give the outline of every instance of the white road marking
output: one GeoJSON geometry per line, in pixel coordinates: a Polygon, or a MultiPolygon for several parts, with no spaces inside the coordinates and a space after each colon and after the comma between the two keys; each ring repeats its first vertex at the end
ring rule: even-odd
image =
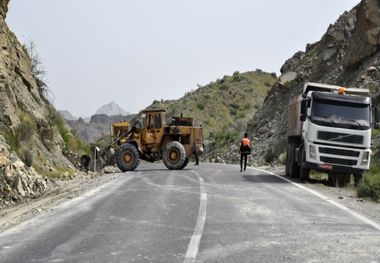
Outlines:
{"type": "Polygon", "coordinates": [[[195,262],[196,257],[198,253],[199,249],[200,242],[202,237],[204,227],[206,219],[207,199],[207,195],[203,178],[195,171],[190,171],[192,172],[196,175],[200,183],[200,203],[197,220],[195,228],[188,247],[185,258],[184,262],[187,263],[191,262],[195,262]]]}
{"type": "Polygon", "coordinates": [[[271,172],[266,171],[261,169],[253,168],[253,169],[265,172],[266,173],[270,174],[279,178],[291,184],[308,192],[324,200],[346,212],[356,218],[362,222],[371,226],[380,231],[380,224],[377,223],[360,214],[341,204],[335,201],[330,199],[322,194],[316,191],[294,182],[286,178],[271,172]]]}

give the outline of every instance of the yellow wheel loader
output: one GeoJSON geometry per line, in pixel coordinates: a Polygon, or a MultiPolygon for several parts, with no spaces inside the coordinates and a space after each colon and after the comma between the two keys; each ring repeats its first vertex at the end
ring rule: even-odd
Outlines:
{"type": "Polygon", "coordinates": [[[104,165],[116,163],[119,169],[124,172],[129,171],[134,171],[140,163],[140,159],[150,162],[162,160],[167,168],[173,170],[179,170],[185,168],[188,163],[190,158],[196,154],[201,155],[204,150],[202,142],[202,127],[194,125],[193,118],[175,117],[167,124],[164,110],[145,110],[140,113],[142,122],[136,120],[129,130],[129,124],[125,122],[121,123],[116,123],[112,125],[112,143],[98,152],[95,148],[94,153],[87,166],[93,171],[95,166],[97,170],[103,168],[104,165]],[[95,159],[93,155],[97,155],[95,159]],[[100,163],[98,159],[102,160],[100,163]]]}

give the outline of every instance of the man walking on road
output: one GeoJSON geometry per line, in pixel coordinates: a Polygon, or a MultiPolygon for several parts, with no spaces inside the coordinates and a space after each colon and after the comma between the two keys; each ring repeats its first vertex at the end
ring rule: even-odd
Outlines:
{"type": "Polygon", "coordinates": [[[248,137],[247,131],[246,133],[245,131],[244,136],[241,140],[240,151],[241,154],[240,163],[241,170],[239,171],[242,172],[243,170],[243,157],[244,159],[244,171],[246,170],[247,162],[248,155],[251,154],[251,143],[248,137]]]}
{"type": "Polygon", "coordinates": [[[194,155],[195,159],[195,166],[198,166],[199,165],[199,161],[198,150],[196,144],[194,143],[192,147],[192,151],[194,155]]]}

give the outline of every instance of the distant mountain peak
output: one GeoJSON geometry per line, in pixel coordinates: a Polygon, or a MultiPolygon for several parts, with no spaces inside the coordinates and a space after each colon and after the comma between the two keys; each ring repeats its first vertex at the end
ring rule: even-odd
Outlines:
{"type": "Polygon", "coordinates": [[[104,114],[105,115],[110,116],[123,115],[127,115],[131,114],[129,113],[116,103],[113,101],[111,101],[111,102],[102,106],[96,111],[96,115],[104,114]]]}

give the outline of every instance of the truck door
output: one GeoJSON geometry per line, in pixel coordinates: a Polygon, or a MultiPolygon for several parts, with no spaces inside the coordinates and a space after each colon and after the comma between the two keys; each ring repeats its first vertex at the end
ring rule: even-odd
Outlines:
{"type": "Polygon", "coordinates": [[[142,141],[144,145],[150,144],[154,144],[155,143],[154,128],[153,116],[151,113],[147,113],[145,118],[144,121],[144,127],[143,132],[142,141]]]}
{"type": "Polygon", "coordinates": [[[155,114],[154,127],[154,134],[155,142],[156,144],[160,144],[163,136],[163,125],[162,116],[161,112],[159,112],[155,114]]]}

